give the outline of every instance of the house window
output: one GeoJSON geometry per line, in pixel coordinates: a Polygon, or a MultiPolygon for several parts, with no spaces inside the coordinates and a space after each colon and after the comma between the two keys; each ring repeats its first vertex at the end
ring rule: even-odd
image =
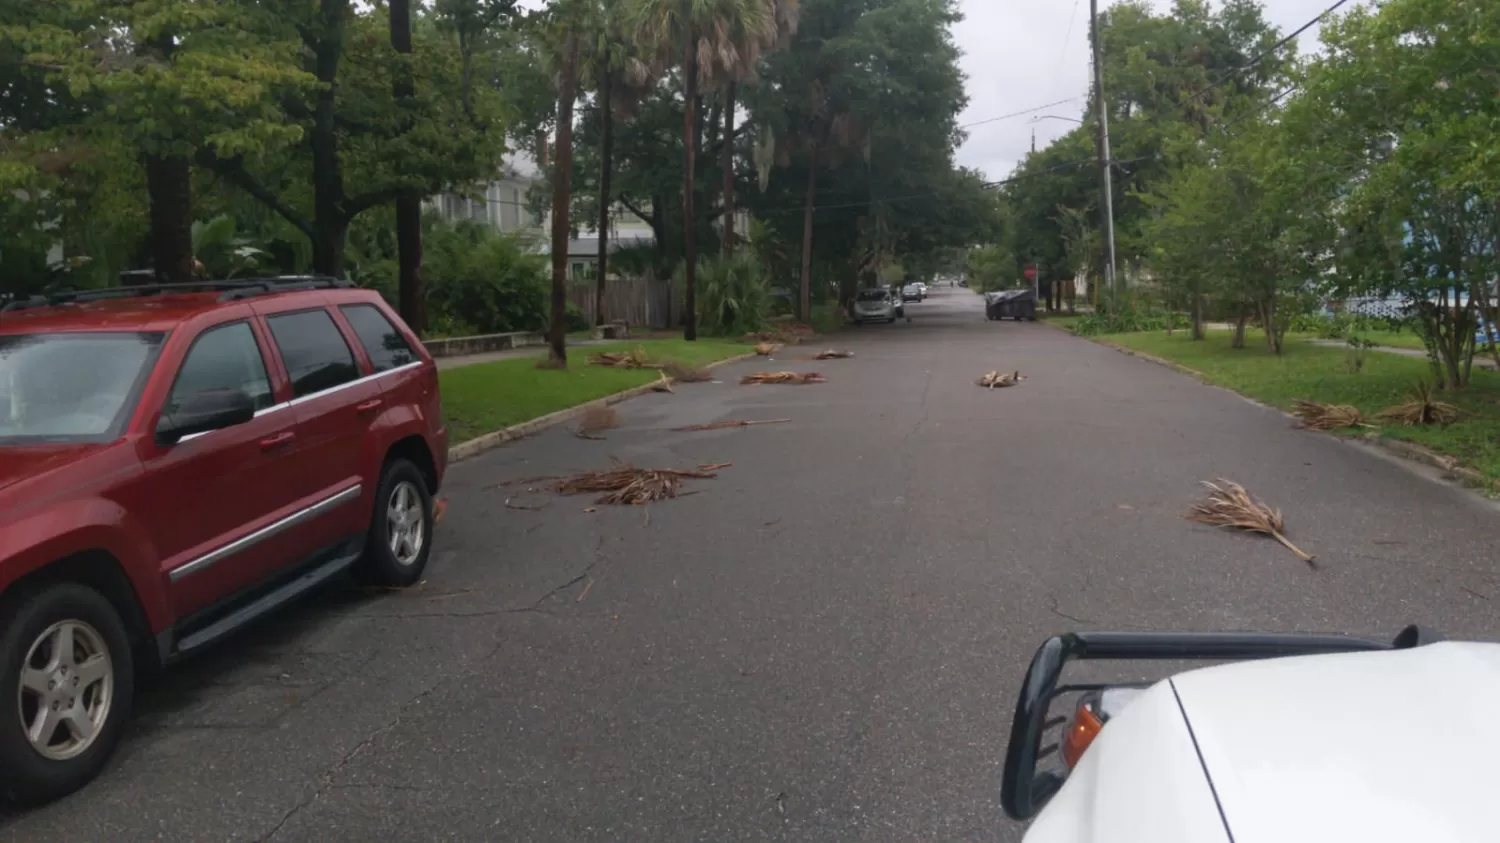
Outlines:
{"type": "Polygon", "coordinates": [[[503,190],[502,221],[502,230],[514,230],[520,227],[521,197],[519,189],[515,187],[510,187],[503,190]]]}
{"type": "Polygon", "coordinates": [[[588,265],[584,262],[578,261],[572,263],[572,268],[571,277],[576,280],[583,280],[589,277],[587,270],[588,265]]]}

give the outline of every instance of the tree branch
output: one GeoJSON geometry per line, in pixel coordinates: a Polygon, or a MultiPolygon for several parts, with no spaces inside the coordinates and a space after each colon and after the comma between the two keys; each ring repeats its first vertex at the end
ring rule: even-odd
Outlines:
{"type": "Polygon", "coordinates": [[[640,219],[649,222],[651,218],[649,214],[643,211],[637,206],[626,198],[624,194],[620,194],[616,198],[624,207],[640,219]]]}
{"type": "Polygon", "coordinates": [[[268,207],[310,239],[316,239],[316,230],[310,221],[287,204],[276,194],[259,182],[244,169],[242,155],[229,159],[220,158],[210,150],[200,150],[197,158],[199,164],[217,173],[268,207]]]}
{"type": "Polygon", "coordinates": [[[342,204],[343,214],[346,220],[352,220],[361,213],[375,206],[395,201],[399,197],[413,188],[408,187],[388,187],[370,191],[345,200],[342,204]]]}

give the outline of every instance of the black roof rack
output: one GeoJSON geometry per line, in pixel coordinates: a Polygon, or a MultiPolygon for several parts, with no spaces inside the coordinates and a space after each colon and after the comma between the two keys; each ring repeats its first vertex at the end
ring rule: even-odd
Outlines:
{"type": "Polygon", "coordinates": [[[298,275],[250,278],[221,281],[162,283],[81,290],[67,289],[54,290],[11,301],[0,307],[0,312],[17,311],[43,307],[124,298],[190,293],[220,292],[219,302],[231,301],[278,292],[301,290],[354,288],[355,284],[350,280],[314,275],[298,275]]]}

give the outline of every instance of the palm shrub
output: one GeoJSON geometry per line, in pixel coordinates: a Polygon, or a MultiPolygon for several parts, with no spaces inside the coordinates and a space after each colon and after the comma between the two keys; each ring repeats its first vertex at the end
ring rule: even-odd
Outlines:
{"type": "MultiPolygon", "coordinates": [[[[700,260],[695,274],[698,287],[697,304],[700,326],[707,335],[732,336],[763,329],[773,305],[769,281],[765,268],[750,250],[739,250],[727,256],[717,256],[700,260]]],[[[675,278],[680,285],[685,283],[684,272],[679,268],[675,278]]]]}

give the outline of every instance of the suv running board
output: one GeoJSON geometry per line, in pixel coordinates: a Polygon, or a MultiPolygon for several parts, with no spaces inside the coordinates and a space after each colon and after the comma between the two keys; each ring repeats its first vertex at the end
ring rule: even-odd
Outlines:
{"type": "Polygon", "coordinates": [[[362,548],[357,547],[354,552],[341,554],[308,570],[300,575],[206,626],[178,639],[159,642],[163,663],[174,661],[215,642],[244,626],[308,592],[351,567],[360,556],[362,548]]]}

